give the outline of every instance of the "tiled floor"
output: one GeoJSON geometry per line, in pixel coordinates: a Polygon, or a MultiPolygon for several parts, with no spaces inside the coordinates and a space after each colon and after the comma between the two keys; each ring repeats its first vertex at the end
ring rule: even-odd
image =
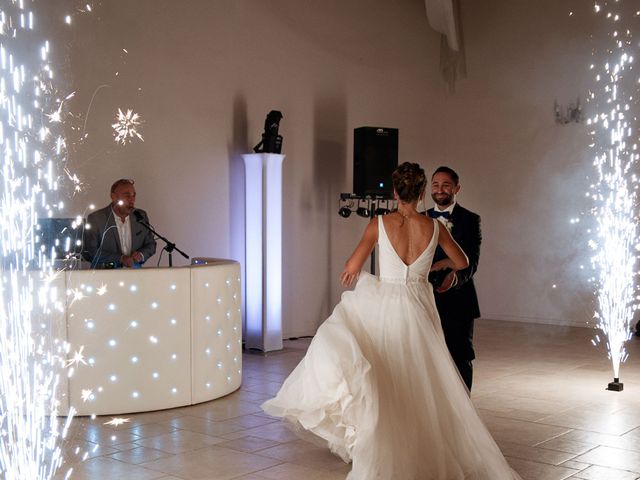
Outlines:
{"type": "MultiPolygon", "coordinates": [[[[634,337],[627,345],[630,356],[620,371],[625,390],[621,393],[604,390],[612,375],[606,353],[590,345],[593,330],[481,320],[477,325],[476,340],[478,359],[475,363],[475,383],[472,397],[481,415],[512,466],[527,480],[587,479],[592,480],[640,480],[640,337],[634,337]]],[[[244,354],[243,386],[240,390],[222,399],[186,408],[130,415],[130,422],[116,428],[104,425],[109,418],[75,419],[65,446],[67,462],[55,478],[63,478],[69,467],[73,467],[72,479],[201,480],[227,479],[250,480],[343,480],[349,470],[348,466],[325,450],[299,439],[280,423],[261,413],[259,404],[277,391],[282,381],[304,354],[309,340],[286,341],[284,351],[266,355],[244,354]],[[80,461],[86,451],[89,458],[80,461]]]]}

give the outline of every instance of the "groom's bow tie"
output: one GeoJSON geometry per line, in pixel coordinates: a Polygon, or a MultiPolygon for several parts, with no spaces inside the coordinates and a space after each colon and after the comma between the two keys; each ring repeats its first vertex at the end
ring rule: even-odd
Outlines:
{"type": "Polygon", "coordinates": [[[434,210],[429,211],[429,216],[432,218],[445,217],[443,218],[447,219],[451,216],[449,211],[438,211],[434,209],[434,210]]]}

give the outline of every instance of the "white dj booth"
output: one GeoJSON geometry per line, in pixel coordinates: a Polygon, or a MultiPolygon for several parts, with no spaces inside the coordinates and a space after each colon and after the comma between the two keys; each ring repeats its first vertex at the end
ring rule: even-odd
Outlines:
{"type": "Polygon", "coordinates": [[[240,387],[242,375],[242,332],[240,267],[237,262],[217,259],[199,259],[200,264],[182,267],[100,270],[64,270],[54,280],[57,290],[64,292],[56,321],[59,337],[70,344],[68,358],[73,359],[59,385],[60,413],[65,415],[72,406],[78,415],[111,415],[171,408],[195,404],[227,395],[240,387]]]}

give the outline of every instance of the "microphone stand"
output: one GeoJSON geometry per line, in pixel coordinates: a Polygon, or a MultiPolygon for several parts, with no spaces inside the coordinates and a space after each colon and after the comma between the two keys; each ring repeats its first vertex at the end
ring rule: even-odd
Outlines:
{"type": "Polygon", "coordinates": [[[146,228],[159,239],[165,242],[165,247],[162,249],[168,252],[169,263],[169,267],[172,267],[172,254],[174,250],[181,254],[184,258],[188,259],[191,257],[176,247],[175,243],[171,242],[166,238],[155,231],[153,227],[143,220],[136,218],[137,221],[146,228]]]}

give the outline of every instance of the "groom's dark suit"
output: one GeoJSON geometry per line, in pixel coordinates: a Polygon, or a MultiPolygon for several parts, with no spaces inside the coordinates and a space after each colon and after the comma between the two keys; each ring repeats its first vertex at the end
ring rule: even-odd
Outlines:
{"type": "MultiPolygon", "coordinates": [[[[469,390],[471,389],[473,372],[471,361],[476,357],[473,347],[473,336],[474,320],[480,316],[478,300],[473,280],[473,276],[477,269],[479,258],[481,239],[480,216],[456,204],[449,218],[452,225],[451,232],[454,239],[461,247],[469,259],[469,267],[457,272],[457,283],[450,289],[442,293],[434,292],[436,303],[448,348],[459,371],[469,390]]],[[[438,246],[434,256],[434,263],[446,257],[446,253],[438,246]]],[[[427,211],[429,216],[433,216],[434,208],[427,211]]]]}

